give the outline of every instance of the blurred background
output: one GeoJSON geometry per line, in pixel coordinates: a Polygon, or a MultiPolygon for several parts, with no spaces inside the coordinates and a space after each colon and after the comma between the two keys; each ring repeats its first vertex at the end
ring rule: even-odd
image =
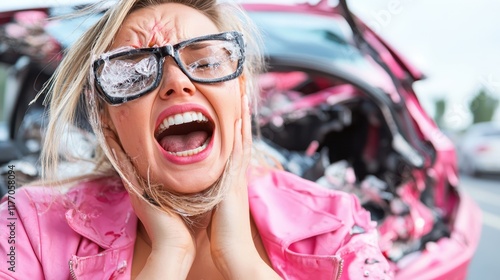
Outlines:
{"type": "Polygon", "coordinates": [[[439,1],[423,0],[372,0],[368,1],[353,0],[349,1],[354,12],[426,74],[427,79],[416,83],[415,87],[420,100],[424,107],[456,145],[461,173],[461,184],[476,201],[483,211],[483,226],[480,244],[469,270],[469,279],[498,279],[500,268],[496,260],[500,247],[500,182],[500,112],[498,108],[500,96],[500,34],[498,30],[500,23],[500,1],[489,0],[467,1],[443,0],[439,1]]]}
{"type": "MultiPolygon", "coordinates": [[[[483,225],[480,245],[470,268],[469,279],[497,279],[500,274],[496,253],[500,251],[500,243],[497,238],[500,234],[500,111],[499,107],[500,93],[500,34],[498,30],[500,23],[500,1],[490,0],[462,1],[443,0],[439,1],[423,0],[350,0],[348,2],[355,13],[399,51],[411,62],[426,74],[427,78],[416,83],[415,87],[419,98],[424,108],[456,145],[461,173],[461,185],[476,201],[483,211],[483,225]]],[[[37,3],[67,3],[76,4],[81,1],[58,0],[46,1],[3,1],[0,5],[0,11],[12,8],[18,9],[24,5],[31,7],[37,3]]],[[[10,109],[9,98],[4,92],[6,69],[0,65],[0,108],[10,109]]],[[[0,141],[8,136],[1,124],[8,112],[4,111],[0,113],[0,141]]],[[[279,1],[274,2],[318,2],[313,0],[295,0],[279,1]]]]}
{"type": "Polygon", "coordinates": [[[500,92],[500,36],[497,31],[500,24],[498,13],[500,9],[500,2],[492,0],[466,1],[458,1],[446,0],[438,1],[422,0],[418,1],[406,0],[373,0],[369,1],[351,0],[353,10],[371,27],[388,40],[412,62],[427,74],[428,78],[416,86],[423,105],[437,120],[441,126],[450,130],[462,130],[467,128],[471,123],[493,119],[500,120],[500,114],[495,111],[500,92]]]}

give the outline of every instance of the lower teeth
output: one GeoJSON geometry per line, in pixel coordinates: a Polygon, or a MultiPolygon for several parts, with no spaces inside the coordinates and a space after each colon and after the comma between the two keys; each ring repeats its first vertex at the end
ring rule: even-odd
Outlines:
{"type": "Polygon", "coordinates": [[[207,139],[207,141],[201,146],[197,148],[190,150],[179,152],[167,152],[170,154],[175,156],[182,157],[192,156],[197,154],[204,150],[208,145],[209,139],[207,139]]]}

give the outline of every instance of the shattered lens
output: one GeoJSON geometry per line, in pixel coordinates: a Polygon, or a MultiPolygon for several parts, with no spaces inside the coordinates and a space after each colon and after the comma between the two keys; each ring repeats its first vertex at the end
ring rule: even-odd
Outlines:
{"type": "Polygon", "coordinates": [[[125,98],[131,95],[134,95],[153,85],[158,75],[158,65],[156,57],[150,53],[136,53],[117,57],[108,60],[97,70],[99,82],[103,91],[111,97],[121,97],[125,98]]]}
{"type": "Polygon", "coordinates": [[[216,83],[234,79],[242,73],[244,58],[244,45],[242,34],[233,31],[193,38],[174,45],[167,45],[159,47],[138,49],[119,50],[105,54],[93,64],[97,90],[106,102],[116,105],[135,99],[154,90],[160,84],[164,59],[172,57],[184,74],[188,76],[193,82],[204,83],[216,83]]]}
{"type": "Polygon", "coordinates": [[[180,62],[181,62],[182,66],[192,80],[209,80],[222,78],[231,75],[236,72],[238,66],[238,62],[242,55],[242,52],[236,43],[232,41],[209,40],[190,44],[178,50],[180,62]]]}

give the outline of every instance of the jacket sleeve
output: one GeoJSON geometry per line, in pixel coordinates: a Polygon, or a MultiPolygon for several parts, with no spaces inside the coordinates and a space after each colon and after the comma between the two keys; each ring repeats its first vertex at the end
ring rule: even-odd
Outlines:
{"type": "Polygon", "coordinates": [[[43,279],[43,271],[39,260],[40,252],[40,232],[38,226],[38,215],[34,203],[32,202],[26,189],[20,188],[15,190],[10,190],[2,199],[0,205],[0,279],[43,279]]]}

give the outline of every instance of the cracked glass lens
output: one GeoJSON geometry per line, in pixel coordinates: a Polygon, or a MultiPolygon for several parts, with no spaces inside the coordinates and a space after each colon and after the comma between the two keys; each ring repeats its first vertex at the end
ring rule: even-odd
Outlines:
{"type": "MultiPolygon", "coordinates": [[[[158,77],[161,72],[158,68],[160,57],[149,51],[131,53],[126,52],[116,57],[105,59],[103,64],[97,69],[98,79],[101,87],[104,92],[111,97],[126,98],[137,94],[153,86],[158,77]]],[[[176,51],[175,56],[179,65],[187,76],[191,79],[197,81],[210,80],[217,79],[229,76],[235,73],[238,68],[238,61],[243,54],[237,43],[233,41],[209,40],[203,40],[186,45],[176,51]]]]}
{"type": "Polygon", "coordinates": [[[109,95],[113,97],[126,97],[140,91],[153,85],[158,74],[157,64],[155,55],[150,54],[130,54],[107,60],[99,69],[99,79],[102,89],[109,95]]]}
{"type": "Polygon", "coordinates": [[[208,40],[191,44],[179,50],[179,56],[182,66],[192,78],[199,79],[214,79],[224,77],[232,74],[237,70],[238,60],[242,55],[238,45],[233,42],[229,41],[208,40]]]}

